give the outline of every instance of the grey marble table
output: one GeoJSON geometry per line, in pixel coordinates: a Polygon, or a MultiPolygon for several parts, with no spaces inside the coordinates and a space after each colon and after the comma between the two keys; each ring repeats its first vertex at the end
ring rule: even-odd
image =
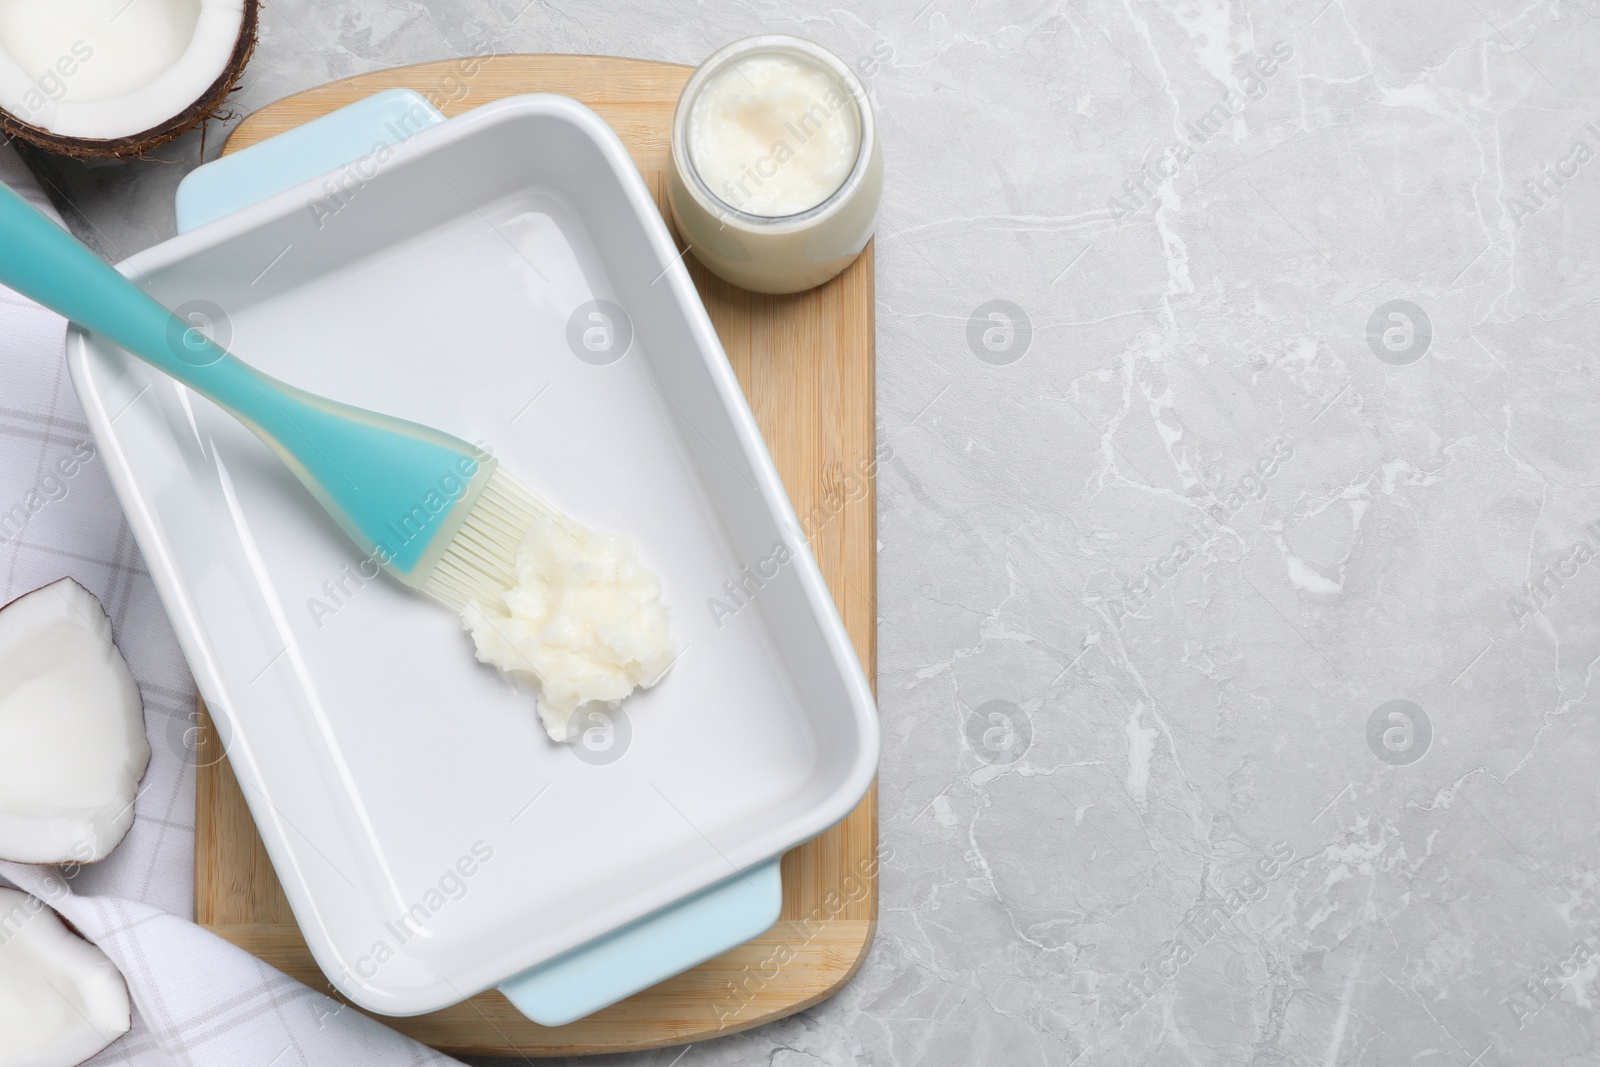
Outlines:
{"type": "MultiPolygon", "coordinates": [[[[266,7],[263,39],[237,100],[242,112],[330,78],[483,50],[613,53],[694,63],[726,40],[766,30],[808,35],[857,65],[877,106],[891,172],[879,235],[879,433],[894,455],[880,470],[883,907],[877,944],[856,982],[831,1001],[770,1027],[691,1047],[602,1061],[643,1065],[1032,1064],[1578,1065],[1600,1061],[1600,908],[1595,671],[1600,661],[1600,366],[1591,340],[1600,327],[1600,5],[1591,0],[1296,0],[1284,5],[910,1],[856,8],[795,0],[320,4],[287,0],[266,7]]],[[[114,259],[170,236],[175,183],[222,139],[218,128],[169,146],[161,163],[47,170],[75,228],[114,259]]]]}

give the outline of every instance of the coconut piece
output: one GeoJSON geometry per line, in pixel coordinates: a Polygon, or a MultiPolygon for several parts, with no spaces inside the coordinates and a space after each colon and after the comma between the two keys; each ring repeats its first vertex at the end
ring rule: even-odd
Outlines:
{"type": "Polygon", "coordinates": [[[80,158],[126,158],[145,154],[208,119],[224,114],[223,101],[240,77],[256,42],[259,0],[0,0],[0,130],[48,151],[80,158]]]}
{"type": "Polygon", "coordinates": [[[36,864],[91,863],[103,858],[122,840],[133,821],[136,790],[149,761],[140,694],[135,681],[113,639],[110,622],[97,598],[71,578],[64,578],[0,607],[0,859],[36,864]]]}
{"type": "Polygon", "coordinates": [[[131,1023],[130,997],[123,976],[100,949],[76,934],[42,900],[13,889],[0,887],[0,1067],[73,1067],[93,1057],[129,1030],[131,1023]]]}

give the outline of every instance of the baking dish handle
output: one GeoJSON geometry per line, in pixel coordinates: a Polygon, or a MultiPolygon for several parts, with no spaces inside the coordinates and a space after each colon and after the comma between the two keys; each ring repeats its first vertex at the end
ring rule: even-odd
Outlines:
{"type": "Polygon", "coordinates": [[[751,940],[774,926],[781,909],[780,861],[775,859],[691,896],[634,923],[514,977],[497,987],[519,1011],[540,1025],[559,1026],[573,1022],[751,940]]]}
{"type": "MultiPolygon", "coordinates": [[[[516,1007],[535,1022],[551,1027],[570,1023],[760,935],[776,922],[782,902],[779,860],[773,859],[504,982],[499,988],[516,1007]]],[[[407,89],[392,88],[195,169],[180,183],[176,196],[177,229],[182,233],[223,217],[291,187],[322,177],[332,199],[348,195],[344,168],[351,168],[350,182],[371,179],[358,162],[446,119],[422,95],[407,89]]]]}

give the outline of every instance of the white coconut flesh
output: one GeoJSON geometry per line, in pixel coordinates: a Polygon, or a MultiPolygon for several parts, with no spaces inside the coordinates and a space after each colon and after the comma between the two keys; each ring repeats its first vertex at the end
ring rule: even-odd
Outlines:
{"type": "Polygon", "coordinates": [[[107,140],[136,136],[176,117],[202,98],[227,68],[243,27],[245,0],[0,0],[0,108],[23,122],[63,138],[107,140]]]}
{"type": "Polygon", "coordinates": [[[70,931],[53,911],[39,899],[13,889],[0,887],[0,1067],[73,1067],[96,1055],[129,1030],[131,1023],[130,997],[122,975],[100,949],[70,931]]]}
{"type": "Polygon", "coordinates": [[[0,859],[33,864],[92,863],[110,854],[132,825],[137,787],[149,761],[140,694],[135,681],[113,639],[110,622],[97,598],[73,580],[62,579],[0,607],[0,859]]]}

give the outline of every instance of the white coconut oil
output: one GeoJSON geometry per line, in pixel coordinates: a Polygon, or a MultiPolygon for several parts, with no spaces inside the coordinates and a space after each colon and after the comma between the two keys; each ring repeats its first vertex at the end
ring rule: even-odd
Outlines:
{"type": "Polygon", "coordinates": [[[493,665],[521,688],[536,695],[542,724],[552,740],[571,741],[569,726],[580,706],[615,705],[642,687],[652,687],[665,675],[678,651],[668,629],[660,579],[641,559],[635,542],[625,536],[589,530],[564,516],[539,518],[531,527],[518,553],[516,583],[495,603],[468,602],[462,617],[475,642],[479,661],[493,665]]]}
{"type": "Polygon", "coordinates": [[[713,194],[737,210],[762,217],[783,217],[803,213],[823,203],[845,183],[855,166],[861,145],[861,121],[853,98],[834,73],[798,54],[778,50],[747,55],[730,62],[703,86],[694,100],[688,123],[688,154],[698,175],[713,194]]]}

